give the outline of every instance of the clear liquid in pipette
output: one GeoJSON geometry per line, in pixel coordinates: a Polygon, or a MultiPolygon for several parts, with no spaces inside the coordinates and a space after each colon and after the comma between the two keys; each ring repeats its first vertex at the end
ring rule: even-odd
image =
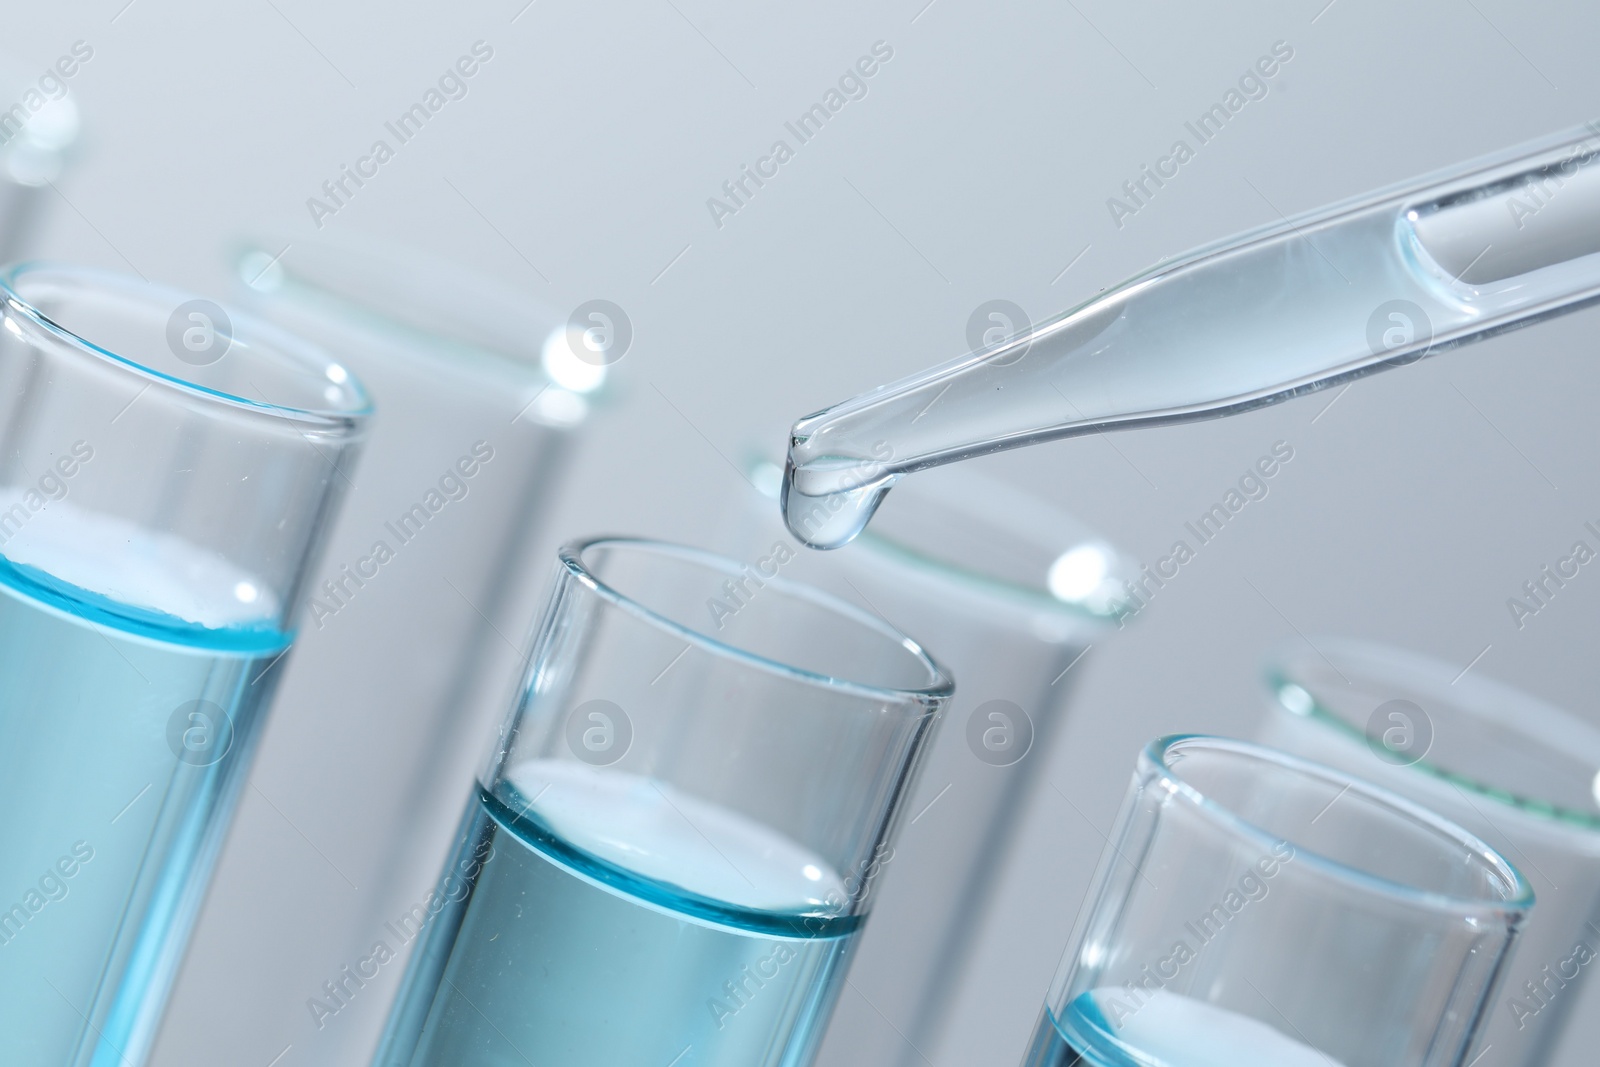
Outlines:
{"type": "Polygon", "coordinates": [[[470,895],[434,922],[412,971],[434,969],[438,979],[418,984],[410,974],[379,1063],[386,1067],[487,1067],[526,1062],[552,1067],[694,1064],[698,1067],[775,1067],[806,1063],[823,1026],[861,917],[802,917],[842,898],[843,882],[818,856],[756,822],[648,778],[566,762],[531,761],[513,769],[501,797],[479,791],[451,869],[472,872],[470,895]],[[407,1018],[421,1022],[420,1033],[405,1033],[407,1018]]]}
{"type": "Polygon", "coordinates": [[[1112,1027],[1106,1014],[1118,1005],[1132,1006],[1127,990],[1113,988],[1086,992],[1069,1003],[1059,1023],[1047,1009],[1042,1016],[1024,1067],[1341,1067],[1335,1060],[1261,1022],[1192,998],[1159,990],[1129,1015],[1118,1014],[1122,1025],[1112,1027]]]}
{"type": "Polygon", "coordinates": [[[846,459],[835,462],[812,460],[803,471],[795,471],[792,448],[780,495],[785,522],[791,532],[804,543],[820,548],[837,548],[849,543],[866,527],[878,503],[896,479],[892,476],[885,477],[880,463],[846,459]]]}
{"type": "Polygon", "coordinates": [[[1170,261],[994,347],[867,393],[797,422],[791,434],[783,497],[787,525],[798,539],[816,548],[838,548],[862,530],[895,477],[989,452],[1105,430],[1222,416],[1277,402],[1421,358],[1428,353],[1592,303],[1600,296],[1600,161],[1586,131],[1575,149],[1561,141],[1509,158],[1496,181],[1480,187],[1482,163],[1465,165],[1462,178],[1422,183],[1238,236],[1170,261]],[[1557,161],[1565,170],[1562,222],[1511,225],[1506,209],[1526,178],[1557,161]]]}
{"type": "Polygon", "coordinates": [[[1021,358],[1010,359],[1002,348],[947,379],[929,371],[925,385],[898,393],[893,385],[862,398],[860,409],[834,428],[826,412],[790,445],[784,488],[785,521],[795,536],[817,548],[839,547],[863,530],[904,462],[953,451],[971,455],[1093,431],[1091,423],[1124,415],[1190,409],[1207,401],[1253,394],[1263,387],[1326,375],[1329,343],[1369,360],[1368,324],[1374,309],[1400,296],[1428,309],[1430,334],[1460,322],[1472,309],[1442,305],[1436,290],[1406,259],[1390,217],[1343,225],[1309,240],[1291,239],[1109,292],[1052,323],[1041,323],[1021,358]]]}
{"type": "Polygon", "coordinates": [[[289,636],[248,620],[271,596],[247,576],[200,549],[56,501],[7,539],[0,562],[0,809],[11,814],[0,827],[0,1064],[116,1064],[139,1060],[139,1047],[149,1039],[249,756],[260,710],[278,672],[262,675],[289,644],[289,636]],[[231,733],[215,722],[187,719],[182,708],[202,699],[228,717],[231,733]],[[75,583],[104,587],[102,576],[140,593],[136,608],[75,583]],[[246,585],[253,592],[248,605],[236,593],[246,585]]]}

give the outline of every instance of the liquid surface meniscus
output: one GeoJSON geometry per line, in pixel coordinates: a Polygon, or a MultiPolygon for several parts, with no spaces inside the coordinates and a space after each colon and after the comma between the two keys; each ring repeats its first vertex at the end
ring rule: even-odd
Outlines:
{"type": "Polygon", "coordinates": [[[53,503],[49,536],[27,526],[0,544],[0,810],[11,814],[0,826],[0,1063],[110,1067],[139,1062],[151,1038],[243,775],[263,705],[289,637],[247,617],[269,604],[257,585],[219,559],[169,539],[141,538],[133,526],[72,511],[65,501],[53,503]]]}
{"type": "Polygon", "coordinates": [[[1058,1021],[1048,1009],[1043,1013],[1024,1067],[1276,1067],[1341,1067],[1330,1056],[1285,1035],[1263,1022],[1193,998],[1160,990],[1130,1013],[1115,1006],[1129,1004],[1124,990],[1112,988],[1085,992],[1070,1002],[1058,1021]],[[1117,1026],[1108,1021],[1113,1015],[1121,1022],[1117,1026]]]}
{"type": "Polygon", "coordinates": [[[796,1067],[807,1062],[823,1027],[861,918],[829,915],[829,902],[844,899],[842,880],[819,856],[757,822],[652,779],[575,763],[535,759],[512,769],[496,795],[481,791],[471,803],[452,870],[471,872],[471,888],[434,920],[412,963],[378,1063],[386,1067],[496,1067],[527,1062],[546,1067],[662,1067],[674,1063],[699,1067],[796,1067]]]}

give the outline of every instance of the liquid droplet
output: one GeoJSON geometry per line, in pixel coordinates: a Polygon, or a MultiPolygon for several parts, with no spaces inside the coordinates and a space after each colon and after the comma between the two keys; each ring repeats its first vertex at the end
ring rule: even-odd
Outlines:
{"type": "Polygon", "coordinates": [[[825,550],[839,548],[853,540],[866,526],[898,476],[889,472],[881,461],[838,457],[821,457],[797,467],[791,457],[786,466],[780,502],[786,524],[793,535],[809,547],[825,550]]]}

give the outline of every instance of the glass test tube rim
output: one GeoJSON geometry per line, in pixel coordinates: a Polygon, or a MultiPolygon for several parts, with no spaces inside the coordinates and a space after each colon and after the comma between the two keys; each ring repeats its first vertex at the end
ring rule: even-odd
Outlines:
{"type": "Polygon", "coordinates": [[[255,298],[296,301],[318,317],[331,317],[366,334],[395,343],[389,352],[443,366],[450,372],[516,388],[565,392],[576,402],[554,416],[533,402],[519,417],[564,429],[584,422],[594,404],[610,396],[610,365],[592,365],[592,378],[581,387],[557,381],[547,365],[550,346],[564,340],[570,327],[553,309],[463,265],[404,246],[375,241],[290,240],[272,241],[253,238],[235,243],[231,259],[238,279],[255,298]],[[513,336],[514,330],[484,331],[483,325],[502,322],[519,311],[547,321],[534,337],[513,336]],[[415,291],[425,303],[426,321],[396,311],[418,304],[419,296],[402,292],[406,275],[427,277],[430,283],[415,291]],[[300,251],[290,263],[288,248],[300,251]]]}
{"type": "MultiPolygon", "coordinates": [[[[392,332],[424,344],[432,354],[469,354],[538,374],[537,353],[523,353],[510,344],[497,345],[464,339],[465,329],[427,327],[393,310],[404,302],[386,288],[394,284],[397,256],[406,261],[399,266],[427,272],[431,280],[455,274],[470,277],[473,282],[489,282],[463,267],[428,258],[408,250],[367,247],[329,241],[296,242],[304,252],[344,260],[333,265],[322,261],[314,270],[290,262],[286,251],[274,257],[267,241],[251,240],[239,243],[232,259],[240,281],[255,294],[267,296],[311,297],[321,311],[330,305],[367,328],[392,332]],[[330,268],[359,268],[357,285],[344,284],[328,276],[330,268]]],[[[428,309],[442,313],[462,312],[451,325],[467,326],[474,318],[432,285],[426,289],[439,300],[428,309]]]]}
{"type": "Polygon", "coordinates": [[[356,437],[375,409],[363,385],[321,347],[248,314],[229,309],[233,342],[249,345],[267,361],[294,365],[338,386],[349,402],[341,406],[325,406],[275,404],[208,387],[192,380],[158,370],[137,359],[115,352],[57,323],[20,294],[21,285],[27,278],[54,275],[81,290],[103,289],[134,302],[169,310],[196,298],[192,293],[139,279],[114,271],[45,261],[25,261],[0,270],[0,296],[7,308],[46,336],[147,384],[207,402],[263,415],[348,439],[356,437]]]}
{"type": "Polygon", "coordinates": [[[928,553],[891,536],[875,532],[870,527],[859,535],[860,543],[886,559],[921,574],[928,574],[982,600],[990,599],[1100,627],[1112,626],[1127,612],[1114,609],[1099,610],[1081,601],[1063,600],[1041,587],[1006,580],[928,553]]]}
{"type": "Polygon", "coordinates": [[[802,668],[743,649],[654,610],[597,576],[583,556],[592,549],[611,547],[642,551],[677,558],[736,578],[744,575],[746,565],[714,552],[650,538],[615,535],[599,535],[567,541],[558,551],[559,564],[571,577],[608,604],[708,652],[778,676],[868,699],[902,703],[909,701],[933,710],[954,693],[955,683],[948,670],[912,638],[872,614],[809,584],[762,575],[763,586],[819,607],[883,636],[903,648],[930,678],[926,684],[909,688],[855,681],[802,668]]]}
{"type": "MultiPolygon", "coordinates": [[[[1449,785],[1456,786],[1497,805],[1542,832],[1580,838],[1592,850],[1600,850],[1600,816],[1493,786],[1477,777],[1451,770],[1425,755],[1409,767],[1449,785]]],[[[1368,739],[1360,729],[1322,703],[1290,664],[1291,655],[1281,650],[1270,657],[1261,675],[1277,712],[1327,725],[1341,736],[1363,742],[1368,739]],[[1304,712],[1288,706],[1283,696],[1286,686],[1302,691],[1311,703],[1304,712]]],[[[1375,676],[1355,666],[1365,655],[1381,650],[1394,656],[1393,668],[1403,659],[1412,667],[1431,668],[1446,665],[1405,649],[1364,641],[1318,638],[1318,647],[1331,653],[1343,669],[1370,679],[1375,676]]],[[[1463,677],[1453,684],[1471,691],[1492,691],[1497,699],[1571,719],[1570,713],[1497,681],[1463,677]]],[[[1466,701],[1452,700],[1451,704],[1468,717],[1482,718],[1466,701]]],[[[1509,715],[1494,725],[1515,726],[1513,717],[1509,715]]],[[[1575,721],[1576,725],[1587,728],[1587,724],[1575,721]]]]}
{"type": "Polygon", "coordinates": [[[1190,733],[1163,736],[1149,743],[1139,754],[1139,778],[1159,778],[1168,795],[1181,798],[1227,835],[1250,841],[1268,851],[1285,840],[1232,811],[1189,782],[1170,764],[1170,756],[1182,749],[1207,749],[1241,756],[1322,781],[1394,813],[1477,857],[1505,883],[1506,898],[1471,898],[1410,885],[1370,873],[1292,841],[1296,861],[1365,895],[1435,914],[1453,914],[1468,920],[1490,920],[1515,925],[1534,905],[1535,893],[1520,869],[1480,838],[1440,815],[1385,788],[1337,770],[1265,746],[1230,738],[1190,733]]]}
{"type": "MultiPolygon", "coordinates": [[[[984,527],[987,535],[1001,534],[1021,540],[1056,564],[1070,552],[1087,549],[1099,555],[1104,571],[1096,586],[1119,582],[1137,572],[1126,557],[1074,516],[1040,497],[995,478],[981,478],[955,470],[943,475],[958,492],[932,490],[933,483],[925,482],[942,510],[955,510],[984,527]],[[1075,537],[1064,544],[1058,532],[1076,527],[1075,537]],[[999,511],[1007,516],[1003,523],[991,517],[999,511]]],[[[893,521],[862,532],[862,539],[885,557],[986,600],[990,600],[1081,622],[1097,628],[1116,623],[1128,611],[1125,597],[1113,597],[1101,608],[1089,602],[1094,589],[1072,599],[1052,592],[1049,567],[1030,580],[1005,575],[948,557],[893,529],[893,521]]],[[[916,485],[908,487],[911,500],[921,499],[916,485]]],[[[909,499],[903,489],[901,501],[909,499]]],[[[923,528],[913,523],[913,532],[923,528]]]]}
{"type": "MultiPolygon", "coordinates": [[[[1087,632],[1100,632],[1118,624],[1130,614],[1125,596],[1111,601],[1105,608],[1096,608],[1085,595],[1072,600],[1052,592],[1045,574],[1036,582],[1004,577],[957,560],[881,528],[887,515],[879,519],[880,526],[867,526],[856,539],[859,545],[887,563],[943,584],[949,590],[987,609],[1022,609],[1078,625],[1087,632]]],[[[999,479],[963,478],[963,492],[941,497],[940,506],[958,508],[972,518],[1027,541],[1032,546],[1057,559],[1069,551],[1091,547],[1105,559],[1105,581],[1119,582],[1133,577],[1138,571],[1121,551],[1071,514],[1032,494],[999,479]],[[1029,501],[1041,520],[1048,509],[1051,522],[1019,520],[1014,513],[1006,524],[993,524],[982,510],[972,506],[973,490],[980,486],[986,491],[1029,501]],[[1046,536],[1046,526],[1053,532],[1060,526],[1078,527],[1083,536],[1066,544],[1046,536]]],[[[746,475],[763,497],[777,503],[779,490],[774,480],[781,480],[783,465],[761,455],[746,464],[746,475]]],[[[915,496],[925,483],[909,480],[897,500],[902,501],[915,496]]],[[[1063,630],[1055,643],[1070,641],[1077,633],[1063,630]]]]}

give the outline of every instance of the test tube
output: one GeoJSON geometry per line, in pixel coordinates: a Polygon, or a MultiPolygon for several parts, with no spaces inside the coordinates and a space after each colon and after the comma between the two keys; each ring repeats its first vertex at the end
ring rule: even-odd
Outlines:
{"type": "Polygon", "coordinates": [[[564,317],[499,282],[403,248],[300,240],[249,246],[236,259],[244,300],[270,320],[335,350],[372,391],[378,411],[342,517],[311,583],[299,650],[284,679],[281,706],[221,866],[158,1048],[164,1063],[203,1063],[222,1040],[267,1062],[292,1043],[297,1064],[344,1067],[369,1060],[404,962],[352,979],[389,923],[423,900],[450,845],[463,783],[481,759],[481,743],[517,689],[527,635],[538,610],[554,540],[543,524],[604,386],[607,356],[570,345],[564,317]]]}
{"type": "Polygon", "coordinates": [[[655,542],[605,537],[566,545],[527,671],[525,689],[471,798],[433,909],[416,915],[421,936],[376,1063],[389,1067],[489,1067],[505,1063],[802,1067],[810,1062],[873,898],[871,892],[951,680],[919,646],[873,616],[807,586],[701,551],[655,542]],[[724,616],[709,605],[742,589],[738,611],[724,616]]]}
{"type": "Polygon", "coordinates": [[[1043,776],[1088,651],[1118,632],[1131,569],[1125,556],[1079,521],[1032,493],[961,467],[939,469],[906,482],[857,541],[832,554],[813,553],[792,543],[776,507],[782,468],[764,461],[754,465],[739,553],[756,566],[779,545],[793,546],[783,568],[876,613],[938,652],[960,682],[916,795],[909,802],[910,819],[882,873],[879,914],[862,938],[845,992],[818,1057],[821,1067],[850,1067],[863,1062],[902,1067],[945,1062],[950,1029],[961,1024],[962,990],[982,978],[968,973],[980,921],[1015,843],[1015,833],[1043,776]]]}
{"type": "Polygon", "coordinates": [[[76,73],[85,48],[91,56],[93,50],[80,40],[74,47],[75,55],[61,56],[58,69],[25,67],[12,56],[0,55],[0,264],[25,257],[56,194],[51,187],[61,176],[78,144],[81,127],[80,111],[61,72],[76,73]]]}
{"type": "Polygon", "coordinates": [[[1468,828],[1518,865],[1538,894],[1539,904],[1527,924],[1503,989],[1492,1005],[1478,1051],[1478,1067],[1509,1067],[1592,1062],[1600,987],[1589,974],[1600,966],[1600,802],[1595,788],[1600,764],[1600,729],[1481,673],[1390,646],[1348,639],[1316,638],[1314,647],[1298,646],[1273,657],[1266,673],[1270,707],[1258,736],[1265,742],[1378,782],[1468,828]]]}
{"type": "Polygon", "coordinates": [[[0,936],[0,1063],[135,1067],[145,1059],[291,642],[300,599],[348,478],[369,407],[357,380],[324,351],[214,303],[113,274],[76,268],[27,265],[0,272],[0,728],[0,936]]]}
{"type": "Polygon", "coordinates": [[[1132,785],[1104,852],[1087,908],[1044,1006],[1024,1067],[1121,1067],[1132,1064],[1208,1067],[1245,1062],[1297,1067],[1460,1067],[1493,999],[1533,893],[1516,868],[1468,831],[1380,787],[1267,748],[1238,741],[1189,735],[1157,739],[1140,754],[1132,785]]]}

